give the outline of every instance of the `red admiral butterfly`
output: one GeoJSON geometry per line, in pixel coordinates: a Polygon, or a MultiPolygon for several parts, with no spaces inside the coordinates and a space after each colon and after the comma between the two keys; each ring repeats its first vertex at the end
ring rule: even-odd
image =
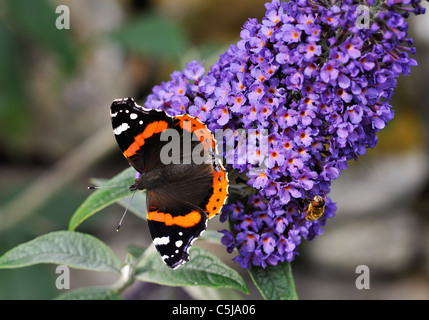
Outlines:
{"type": "Polygon", "coordinates": [[[111,115],[113,130],[118,144],[122,152],[129,162],[141,175],[130,188],[130,190],[147,190],[147,218],[149,228],[154,244],[166,265],[174,269],[189,260],[188,251],[193,241],[197,239],[206,228],[207,220],[218,214],[225,202],[228,194],[228,180],[227,173],[220,161],[216,156],[216,142],[213,135],[203,123],[187,114],[172,117],[160,110],[144,108],[136,104],[132,98],[114,100],[111,106],[111,115]]]}

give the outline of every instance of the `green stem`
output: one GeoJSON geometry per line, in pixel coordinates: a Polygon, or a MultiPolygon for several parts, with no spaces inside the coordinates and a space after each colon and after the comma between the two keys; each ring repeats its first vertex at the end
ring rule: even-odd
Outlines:
{"type": "Polygon", "coordinates": [[[118,294],[122,293],[122,292],[132,284],[133,284],[135,279],[134,274],[135,269],[133,264],[125,264],[121,269],[121,277],[114,283],[111,286],[112,291],[113,291],[118,294]]]}
{"type": "Polygon", "coordinates": [[[138,265],[145,255],[144,251],[136,260],[137,261],[133,261],[132,255],[130,254],[127,255],[125,260],[126,260],[124,264],[121,269],[121,275],[119,279],[110,286],[111,290],[118,294],[122,293],[124,290],[133,284],[135,280],[135,276],[136,266],[138,265]]]}

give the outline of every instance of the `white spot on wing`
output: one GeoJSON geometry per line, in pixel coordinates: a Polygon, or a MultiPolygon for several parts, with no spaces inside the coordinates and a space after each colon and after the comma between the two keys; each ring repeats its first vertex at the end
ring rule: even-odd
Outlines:
{"type": "Polygon", "coordinates": [[[135,113],[131,113],[130,115],[130,119],[134,120],[139,116],[135,113]]]}
{"type": "Polygon", "coordinates": [[[175,242],[176,247],[178,247],[178,248],[182,246],[183,245],[183,241],[181,240],[179,240],[175,242]]]}
{"type": "Polygon", "coordinates": [[[165,236],[167,237],[161,237],[155,238],[153,239],[153,243],[156,245],[167,245],[170,241],[170,240],[169,236],[165,236]]]}
{"type": "Polygon", "coordinates": [[[124,131],[125,131],[130,128],[129,124],[127,123],[122,123],[122,124],[114,129],[114,131],[115,135],[119,135],[124,131]]]}

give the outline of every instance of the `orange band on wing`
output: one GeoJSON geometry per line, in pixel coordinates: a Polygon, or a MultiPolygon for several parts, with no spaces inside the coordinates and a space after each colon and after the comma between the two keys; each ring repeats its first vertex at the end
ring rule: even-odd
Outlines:
{"type": "Polygon", "coordinates": [[[201,219],[201,213],[197,211],[192,211],[186,215],[180,216],[176,216],[174,217],[170,214],[157,211],[149,211],[146,219],[153,221],[161,222],[168,226],[176,225],[185,228],[192,227],[199,223],[201,219]]]}
{"type": "Polygon", "coordinates": [[[213,194],[210,198],[206,206],[206,210],[208,213],[208,218],[210,219],[219,213],[221,209],[225,202],[228,195],[228,186],[229,182],[228,181],[227,174],[223,168],[219,172],[213,171],[213,194]]]}
{"type": "Polygon", "coordinates": [[[164,131],[168,128],[168,123],[165,121],[156,121],[148,124],[143,132],[135,137],[134,140],[135,140],[128,148],[128,149],[123,152],[124,156],[128,158],[134,155],[140,148],[140,147],[144,145],[146,139],[154,135],[155,134],[160,133],[164,131]]]}
{"type": "Polygon", "coordinates": [[[206,124],[205,126],[201,121],[186,114],[178,116],[175,118],[179,120],[179,124],[181,128],[190,132],[194,132],[195,130],[203,128],[204,129],[206,128],[206,124]]]}
{"type": "Polygon", "coordinates": [[[213,150],[215,147],[215,142],[212,134],[208,129],[206,125],[197,119],[185,114],[186,115],[175,116],[178,121],[180,128],[189,132],[194,133],[206,149],[212,148],[213,150]]]}

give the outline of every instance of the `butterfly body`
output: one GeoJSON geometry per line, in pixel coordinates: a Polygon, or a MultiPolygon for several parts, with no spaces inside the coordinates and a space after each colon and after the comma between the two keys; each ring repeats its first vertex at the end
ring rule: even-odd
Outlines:
{"type": "Polygon", "coordinates": [[[111,115],[113,130],[120,149],[131,165],[140,173],[140,177],[130,186],[130,190],[147,190],[146,201],[148,224],[154,244],[166,265],[174,269],[189,260],[188,251],[193,241],[197,239],[206,228],[207,220],[219,213],[228,196],[228,182],[227,173],[216,156],[216,142],[207,127],[198,120],[187,115],[171,117],[163,111],[143,108],[137,105],[132,98],[114,100],[111,107],[111,115]]]}

